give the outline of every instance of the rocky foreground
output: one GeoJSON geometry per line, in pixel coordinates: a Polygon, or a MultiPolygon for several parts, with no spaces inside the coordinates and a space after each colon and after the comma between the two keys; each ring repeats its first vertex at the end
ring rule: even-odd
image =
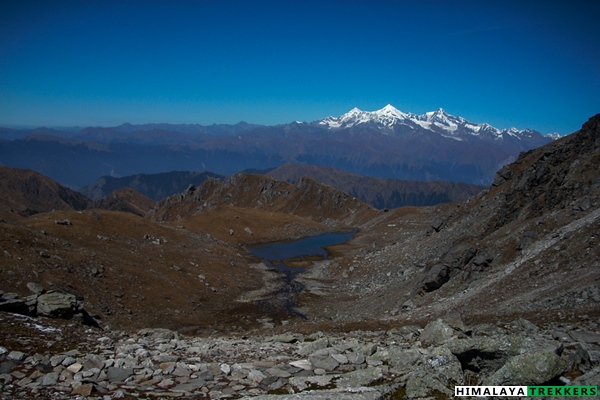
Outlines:
{"type": "Polygon", "coordinates": [[[353,331],[342,335],[319,332],[307,335],[297,333],[259,334],[225,337],[187,337],[167,329],[143,329],[134,334],[86,327],[75,321],[0,312],[0,398],[4,399],[131,398],[178,398],[329,399],[451,398],[455,385],[600,385],[600,336],[597,322],[588,320],[577,326],[554,326],[539,327],[522,318],[509,324],[483,324],[467,326],[457,317],[436,320],[424,327],[404,326],[385,331],[353,331]]]}

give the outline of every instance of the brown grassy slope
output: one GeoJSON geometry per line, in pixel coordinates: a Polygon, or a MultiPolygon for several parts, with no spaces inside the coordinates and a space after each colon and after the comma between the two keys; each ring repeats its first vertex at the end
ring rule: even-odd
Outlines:
{"type": "Polygon", "coordinates": [[[156,203],[155,201],[141,194],[135,190],[130,188],[122,188],[112,192],[102,199],[94,202],[94,208],[116,211],[129,212],[140,216],[144,216],[150,212],[155,207],[156,203]]]}
{"type": "MultiPolygon", "coordinates": [[[[2,278],[2,290],[27,295],[26,282],[37,282],[47,289],[68,286],[85,297],[85,307],[92,315],[97,315],[102,324],[109,324],[120,329],[132,329],[151,326],[179,328],[189,325],[211,330],[215,325],[227,325],[226,319],[233,317],[235,305],[231,302],[243,291],[256,288],[260,281],[255,271],[245,268],[246,263],[235,248],[207,234],[194,234],[185,230],[161,225],[128,213],[94,210],[81,212],[57,212],[35,215],[25,220],[24,225],[0,224],[0,246],[4,251],[0,258],[0,274],[2,278]],[[73,225],[57,225],[54,220],[69,219],[73,225]]],[[[243,316],[235,316],[236,325],[242,325],[243,316]]]]}
{"type": "Polygon", "coordinates": [[[86,208],[91,204],[91,200],[81,194],[67,188],[61,185],[47,177],[32,170],[17,168],[0,167],[0,217],[8,221],[14,221],[22,217],[53,210],[81,210],[86,208]]]}
{"type": "Polygon", "coordinates": [[[173,196],[159,203],[154,218],[160,221],[174,221],[184,216],[197,214],[220,205],[226,205],[242,208],[247,208],[267,211],[273,213],[280,213],[291,214],[312,221],[326,224],[332,227],[356,226],[368,220],[377,214],[376,210],[357,199],[343,192],[317,182],[309,178],[302,178],[295,185],[262,175],[240,173],[233,176],[224,183],[213,179],[208,180],[197,188],[192,188],[181,194],[173,196]]]}

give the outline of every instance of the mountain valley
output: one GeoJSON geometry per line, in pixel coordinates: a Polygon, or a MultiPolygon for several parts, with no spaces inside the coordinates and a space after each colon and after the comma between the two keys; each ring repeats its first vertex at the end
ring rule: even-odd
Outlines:
{"type": "MultiPolygon", "coordinates": [[[[111,365],[105,368],[131,369],[127,383],[100,377],[102,368],[77,382],[72,373],[67,393],[87,384],[97,394],[144,393],[142,382],[151,382],[153,397],[202,396],[211,398],[451,398],[453,384],[482,383],[504,385],[600,383],[600,114],[589,119],[579,132],[551,141],[530,132],[539,145],[519,148],[515,131],[488,130],[518,151],[490,160],[481,142],[473,143],[476,153],[462,153],[461,162],[485,158],[490,170],[469,181],[489,184],[486,189],[460,192],[471,196],[433,205],[379,209],[358,198],[358,194],[321,183],[318,174],[337,174],[337,183],[348,179],[340,173],[309,166],[283,166],[261,174],[243,172],[226,177],[204,177],[184,190],[157,201],[125,188],[95,201],[29,169],[0,167],[0,307],[25,307],[35,284],[45,290],[70,294],[81,300],[85,310],[100,328],[90,328],[89,343],[104,343],[111,365]],[[281,278],[249,253],[248,246],[274,241],[289,241],[326,232],[355,232],[353,239],[328,248],[328,260],[314,260],[296,276],[303,289],[295,298],[295,307],[306,318],[267,307],[262,300],[276,292],[281,278]],[[119,358],[119,348],[126,345],[143,347],[156,358],[160,347],[178,354],[169,373],[159,362],[141,367],[144,357],[119,358]],[[534,377],[514,370],[521,357],[544,361],[534,377]],[[140,328],[170,329],[163,342],[140,328]],[[205,365],[182,354],[189,348],[196,348],[205,365]],[[173,389],[203,377],[197,388],[173,389]],[[233,378],[233,365],[246,370],[244,378],[233,378]],[[345,384],[350,377],[362,376],[359,383],[345,384]],[[236,346],[246,359],[235,358],[236,346]]],[[[270,158],[278,163],[297,144],[294,131],[319,138],[294,149],[296,160],[329,156],[345,147],[334,134],[369,144],[375,155],[398,135],[409,152],[413,138],[406,130],[424,124],[434,133],[427,145],[439,155],[487,130],[439,111],[418,118],[387,106],[363,127],[364,112],[353,110],[345,117],[327,119],[313,124],[291,124],[282,128],[252,127],[250,131],[229,133],[218,140],[230,144],[240,139],[248,154],[257,154],[260,135],[271,138],[274,131],[287,134],[272,144],[280,152],[270,158]],[[375,123],[386,124],[390,131],[374,138],[366,133],[375,123]]],[[[133,145],[93,143],[80,138],[47,139],[60,157],[66,149],[84,149],[87,155],[112,154],[115,145],[131,150],[133,145]]],[[[8,384],[13,397],[61,386],[60,385],[8,384]]],[[[16,332],[10,343],[1,343],[0,367],[11,350],[37,352],[18,342],[16,332]]],[[[2,160],[10,149],[39,140],[32,137],[3,142],[2,160]]],[[[215,160],[224,154],[214,144],[203,143],[203,151],[214,151],[215,160]]],[[[174,159],[189,151],[187,161],[198,155],[189,150],[172,150],[174,159]]],[[[415,162],[410,168],[422,175],[425,167],[415,162]]],[[[368,158],[369,150],[347,157],[368,158]]],[[[1,317],[5,328],[12,317],[1,317]]],[[[378,165],[382,157],[363,165],[378,165]]]]}

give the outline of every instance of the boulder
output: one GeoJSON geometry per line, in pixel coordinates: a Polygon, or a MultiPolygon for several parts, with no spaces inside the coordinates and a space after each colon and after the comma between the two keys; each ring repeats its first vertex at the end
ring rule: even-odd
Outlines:
{"type": "Polygon", "coordinates": [[[441,319],[437,319],[437,320],[429,323],[425,328],[421,334],[421,343],[425,346],[433,345],[438,346],[442,344],[451,338],[456,336],[457,332],[449,325],[441,319]]]}
{"type": "Polygon", "coordinates": [[[421,285],[421,292],[430,292],[438,289],[447,282],[450,278],[450,268],[446,265],[442,263],[436,263],[429,269],[421,285]]]}
{"type": "Polygon", "coordinates": [[[558,377],[568,369],[568,363],[550,349],[543,348],[528,351],[524,353],[510,358],[501,368],[488,378],[484,380],[484,385],[499,386],[505,385],[522,386],[530,386],[541,385],[553,379],[558,377]]]}
{"type": "Polygon", "coordinates": [[[71,319],[74,315],[83,313],[82,303],[75,295],[58,291],[50,291],[50,292],[40,295],[37,302],[37,314],[43,316],[57,318],[71,319]]]}
{"type": "Polygon", "coordinates": [[[343,374],[340,378],[336,383],[337,387],[344,388],[350,388],[366,386],[371,386],[384,377],[381,367],[372,368],[358,369],[354,371],[343,374]]]}

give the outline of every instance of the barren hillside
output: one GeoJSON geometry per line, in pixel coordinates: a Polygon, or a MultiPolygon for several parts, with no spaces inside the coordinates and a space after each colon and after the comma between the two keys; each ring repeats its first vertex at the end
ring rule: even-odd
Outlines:
{"type": "Polygon", "coordinates": [[[331,277],[329,307],[319,314],[324,318],[333,316],[340,321],[355,321],[359,319],[382,319],[405,321],[429,319],[450,314],[459,314],[466,318],[508,319],[522,314],[534,319],[561,320],[596,315],[600,312],[600,247],[597,243],[600,221],[600,114],[590,119],[579,132],[521,155],[517,161],[498,172],[493,185],[469,202],[450,204],[436,207],[393,210],[363,225],[363,234],[343,249],[351,255],[331,264],[327,273],[322,275],[331,277]]]}

